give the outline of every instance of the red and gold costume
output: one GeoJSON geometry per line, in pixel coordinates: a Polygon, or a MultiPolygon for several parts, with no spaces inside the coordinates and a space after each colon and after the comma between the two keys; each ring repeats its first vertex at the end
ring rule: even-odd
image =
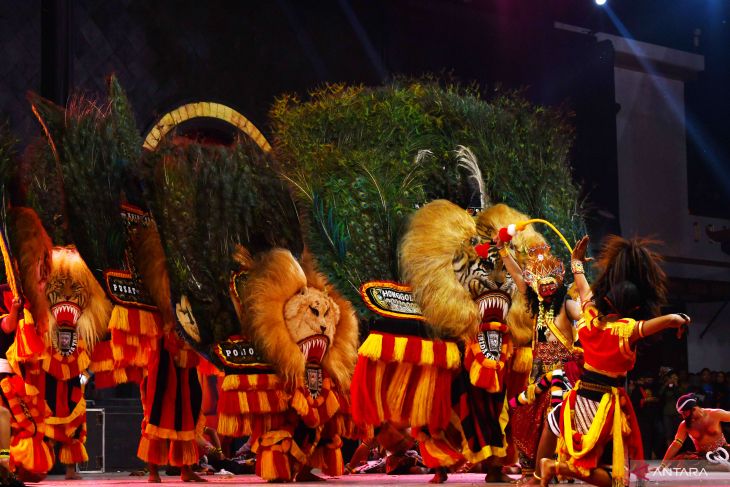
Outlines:
{"type": "Polygon", "coordinates": [[[631,458],[644,458],[639,427],[629,398],[622,386],[624,375],[634,367],[636,357],[629,340],[638,322],[632,319],[615,316],[601,316],[593,303],[584,304],[583,321],[579,324],[578,335],[583,346],[586,373],[565,398],[562,408],[553,414],[558,414],[561,434],[558,444],[559,460],[568,464],[570,468],[584,476],[590,475],[591,470],[599,466],[606,445],[612,445],[612,463],[614,475],[614,484],[622,484],[626,454],[631,458]]]}
{"type": "Polygon", "coordinates": [[[344,466],[340,449],[342,445],[341,437],[352,435],[347,430],[347,398],[333,386],[332,380],[320,369],[311,369],[321,374],[314,389],[310,389],[300,380],[292,390],[270,366],[263,368],[261,363],[252,363],[248,368],[238,368],[238,374],[226,374],[219,403],[219,433],[232,436],[251,436],[252,452],[257,453],[256,474],[266,480],[292,480],[303,465],[321,469],[323,473],[334,476],[342,474],[344,466]]]}
{"type": "Polygon", "coordinates": [[[567,336],[557,325],[555,320],[563,314],[564,323],[570,323],[565,302],[569,297],[564,286],[564,268],[561,261],[550,253],[550,247],[544,244],[532,247],[528,250],[529,260],[523,272],[523,277],[528,288],[526,292],[536,320],[532,342],[533,365],[529,385],[526,390],[510,400],[510,404],[514,409],[510,421],[514,442],[522,456],[520,462],[524,473],[528,473],[535,465],[539,440],[549,412],[554,407],[562,402],[563,396],[577,381],[581,373],[582,349],[574,345],[576,339],[572,326],[567,336]]]}
{"type": "MultiPolygon", "coordinates": [[[[413,215],[400,246],[400,269],[410,286],[384,282],[367,283],[360,289],[363,299],[370,309],[383,317],[372,326],[370,335],[360,348],[353,384],[353,418],[360,424],[377,430],[389,423],[396,427],[410,426],[417,439],[425,465],[443,471],[466,461],[477,463],[490,457],[504,457],[507,452],[506,424],[508,420],[505,393],[513,350],[511,335],[506,320],[515,284],[504,271],[495,248],[484,242],[477,236],[477,223],[462,208],[443,200],[436,200],[422,207],[413,215]]],[[[446,480],[442,475],[433,481],[446,480]]]]}
{"type": "MultiPolygon", "coordinates": [[[[352,404],[353,416],[358,424],[366,425],[366,429],[380,428],[384,423],[410,427],[419,444],[424,464],[430,468],[453,465],[464,461],[461,451],[461,436],[457,430],[451,427],[452,406],[450,393],[453,382],[461,367],[461,357],[457,341],[424,338],[428,331],[417,320],[400,321],[390,320],[374,326],[382,326],[389,330],[401,330],[397,335],[371,328],[370,334],[360,348],[352,389],[352,404]],[[410,329],[414,334],[406,333],[410,329]]],[[[392,445],[382,445],[388,449],[392,445]]]]}
{"type": "Polygon", "coordinates": [[[202,397],[200,384],[196,369],[199,359],[198,355],[192,350],[173,332],[167,332],[160,340],[156,348],[156,352],[150,356],[149,367],[140,387],[143,410],[142,432],[137,454],[139,458],[148,463],[156,465],[168,465],[180,467],[195,464],[200,458],[195,440],[200,413],[202,397]]]}
{"type": "MultiPolygon", "coordinates": [[[[14,358],[18,345],[14,341],[16,333],[7,334],[0,330],[0,357],[9,368],[0,371],[0,389],[4,405],[11,412],[10,470],[18,467],[34,474],[46,474],[54,464],[53,454],[45,441],[46,426],[45,421],[50,412],[37,388],[25,383],[22,376],[9,369],[18,369],[17,361],[13,360],[13,365],[8,364],[7,359],[14,358]],[[11,346],[13,350],[8,358],[8,352],[11,346]]],[[[15,298],[8,285],[1,285],[0,290],[2,297],[0,304],[0,324],[7,315],[15,298]]],[[[23,313],[29,318],[29,313],[23,313]]],[[[31,333],[26,328],[25,333],[31,333]]]]}
{"type": "Polygon", "coordinates": [[[90,351],[108,320],[111,305],[105,298],[103,291],[74,247],[57,247],[53,249],[51,272],[46,288],[50,311],[49,317],[50,323],[48,332],[44,334],[45,352],[38,361],[28,363],[25,368],[25,380],[40,391],[53,414],[46,421],[46,436],[60,445],[59,458],[61,463],[68,465],[88,461],[88,456],[84,445],[86,438],[86,402],[84,398],[85,383],[80,377],[89,375],[90,351]]]}
{"type": "Polygon", "coordinates": [[[171,304],[169,279],[165,265],[165,258],[157,228],[149,214],[129,205],[122,205],[122,213],[130,228],[132,253],[137,274],[126,278],[142,282],[137,296],[143,295],[146,299],[135,307],[127,306],[119,326],[112,328],[112,345],[116,356],[123,357],[128,365],[133,367],[144,366],[144,375],[140,387],[143,409],[143,418],[137,456],[148,464],[155,465],[190,466],[199,460],[196,436],[201,417],[202,393],[197,371],[200,358],[176,332],[174,315],[171,304]],[[135,340],[139,340],[139,345],[135,347],[135,340]]]}
{"type": "Polygon", "coordinates": [[[214,352],[225,372],[218,404],[218,433],[236,437],[250,435],[252,450],[256,455],[256,473],[266,481],[293,481],[302,472],[317,468],[327,475],[342,475],[344,468],[341,452],[342,436],[353,437],[354,429],[349,416],[349,401],[346,393],[354,364],[357,339],[357,323],[352,306],[329,286],[323,276],[314,270],[313,263],[305,258],[301,266],[287,250],[273,249],[254,261],[246,252],[239,261],[243,270],[232,279],[231,291],[243,320],[243,329],[252,339],[233,337],[214,346],[214,352]]]}

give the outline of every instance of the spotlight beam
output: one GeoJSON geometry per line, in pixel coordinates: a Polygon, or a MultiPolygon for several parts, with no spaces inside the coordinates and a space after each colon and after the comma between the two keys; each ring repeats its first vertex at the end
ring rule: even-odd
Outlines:
{"type": "Polygon", "coordinates": [[[666,102],[671,112],[678,120],[683,121],[686,129],[687,135],[705,155],[711,169],[724,183],[720,185],[724,188],[726,194],[730,195],[730,173],[724,170],[721,158],[715,145],[704,132],[689,110],[685,109],[683,102],[677,101],[671,94],[663,77],[658,74],[656,69],[645,58],[635,38],[615,13],[607,4],[605,10],[609,18],[621,36],[627,40],[627,44],[637,60],[666,102]]]}

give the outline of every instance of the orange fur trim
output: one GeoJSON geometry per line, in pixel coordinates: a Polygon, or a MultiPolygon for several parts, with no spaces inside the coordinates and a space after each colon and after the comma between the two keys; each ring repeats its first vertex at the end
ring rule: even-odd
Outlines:
{"type": "Polygon", "coordinates": [[[59,460],[61,464],[69,465],[86,462],[88,461],[88,455],[83,442],[74,439],[73,441],[62,445],[59,451],[59,460]]]}
{"type": "Polygon", "coordinates": [[[453,445],[444,438],[440,437],[433,437],[429,436],[424,433],[419,433],[418,437],[420,450],[425,465],[430,468],[447,467],[453,466],[463,462],[464,458],[460,452],[460,446],[453,445]]]}
{"type": "Polygon", "coordinates": [[[282,383],[278,377],[274,374],[242,374],[240,375],[226,375],[222,383],[221,389],[224,391],[247,390],[275,390],[281,387],[282,383]]]}
{"type": "Polygon", "coordinates": [[[40,434],[35,436],[25,438],[13,437],[10,448],[12,465],[20,466],[27,471],[40,474],[45,474],[53,467],[54,461],[54,456],[47,444],[40,434]]]}
{"type": "Polygon", "coordinates": [[[456,342],[452,341],[433,340],[410,336],[402,336],[379,332],[371,332],[359,350],[360,355],[374,361],[382,360],[386,362],[400,362],[444,368],[454,370],[459,368],[461,364],[461,356],[456,342]]]}
{"type": "Polygon", "coordinates": [[[341,452],[342,440],[338,435],[329,440],[325,446],[318,446],[308,460],[308,465],[321,470],[324,474],[332,476],[338,476],[343,474],[344,470],[344,465],[341,452]]]}
{"type": "Polygon", "coordinates": [[[45,292],[39,288],[39,277],[47,278],[51,270],[51,253],[52,243],[36,213],[31,208],[16,207],[8,211],[9,236],[13,254],[18,262],[18,271],[22,285],[24,298],[29,302],[31,313],[34,317],[39,334],[43,334],[48,327],[47,312],[49,306],[45,292]]]}
{"type": "Polygon", "coordinates": [[[144,433],[154,438],[176,440],[195,440],[195,430],[185,431],[178,431],[166,428],[159,427],[148,423],[145,427],[144,433]]]}
{"type": "Polygon", "coordinates": [[[465,210],[446,200],[435,200],[422,207],[413,214],[400,244],[399,261],[402,276],[413,289],[413,296],[428,324],[432,326],[440,336],[463,337],[475,335],[480,319],[479,309],[468,292],[457,279],[453,269],[453,259],[460,250],[469,252],[469,240],[476,235],[476,226],[474,221],[465,210]]]}
{"type": "Polygon", "coordinates": [[[179,467],[196,464],[200,458],[197,445],[195,440],[187,440],[183,441],[179,440],[171,440],[169,450],[169,465],[179,467]]]}
{"type": "Polygon", "coordinates": [[[279,439],[277,443],[261,445],[258,449],[256,463],[256,474],[263,479],[267,481],[290,481],[293,476],[292,469],[293,465],[290,462],[289,454],[293,442],[287,433],[288,437],[279,439]]]}
{"type": "Polygon", "coordinates": [[[151,438],[143,434],[140,439],[137,455],[142,461],[155,465],[163,465],[167,464],[169,453],[169,442],[166,440],[151,438]]]}

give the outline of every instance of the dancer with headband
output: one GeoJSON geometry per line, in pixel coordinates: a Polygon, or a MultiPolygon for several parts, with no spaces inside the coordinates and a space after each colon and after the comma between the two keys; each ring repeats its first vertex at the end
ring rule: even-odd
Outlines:
{"type": "Polygon", "coordinates": [[[674,439],[668,448],[660,466],[658,470],[663,470],[672,459],[699,460],[709,460],[714,463],[727,463],[730,453],[730,448],[724,436],[721,423],[730,421],[730,411],[719,409],[701,408],[694,394],[685,394],[678,399],[676,406],[677,411],[683,419],[679,426],[674,439]],[[688,435],[694,443],[696,452],[677,456],[687,438],[688,435]],[[716,462],[716,458],[724,462],[716,462]]]}

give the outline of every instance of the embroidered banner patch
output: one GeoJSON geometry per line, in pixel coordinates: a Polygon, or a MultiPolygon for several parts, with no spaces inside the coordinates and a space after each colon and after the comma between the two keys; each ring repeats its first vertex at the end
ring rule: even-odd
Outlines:
{"type": "Polygon", "coordinates": [[[143,285],[141,285],[141,278],[137,274],[134,265],[134,258],[131,251],[131,236],[137,228],[152,224],[151,215],[132,205],[122,204],[120,210],[121,217],[125,227],[126,246],[124,260],[121,269],[109,269],[104,271],[104,279],[108,294],[114,303],[126,306],[133,306],[149,310],[156,310],[155,306],[143,285]]]}
{"type": "Polygon", "coordinates": [[[362,284],[360,291],[361,296],[367,307],[374,312],[382,316],[393,318],[424,320],[418,305],[414,302],[410,286],[404,285],[389,281],[372,281],[362,284]]]}
{"type": "Polygon", "coordinates": [[[270,364],[267,364],[259,355],[250,341],[237,338],[230,338],[227,340],[213,345],[213,349],[216,356],[220,359],[224,366],[235,369],[239,369],[251,367],[270,368],[270,364]]]}

